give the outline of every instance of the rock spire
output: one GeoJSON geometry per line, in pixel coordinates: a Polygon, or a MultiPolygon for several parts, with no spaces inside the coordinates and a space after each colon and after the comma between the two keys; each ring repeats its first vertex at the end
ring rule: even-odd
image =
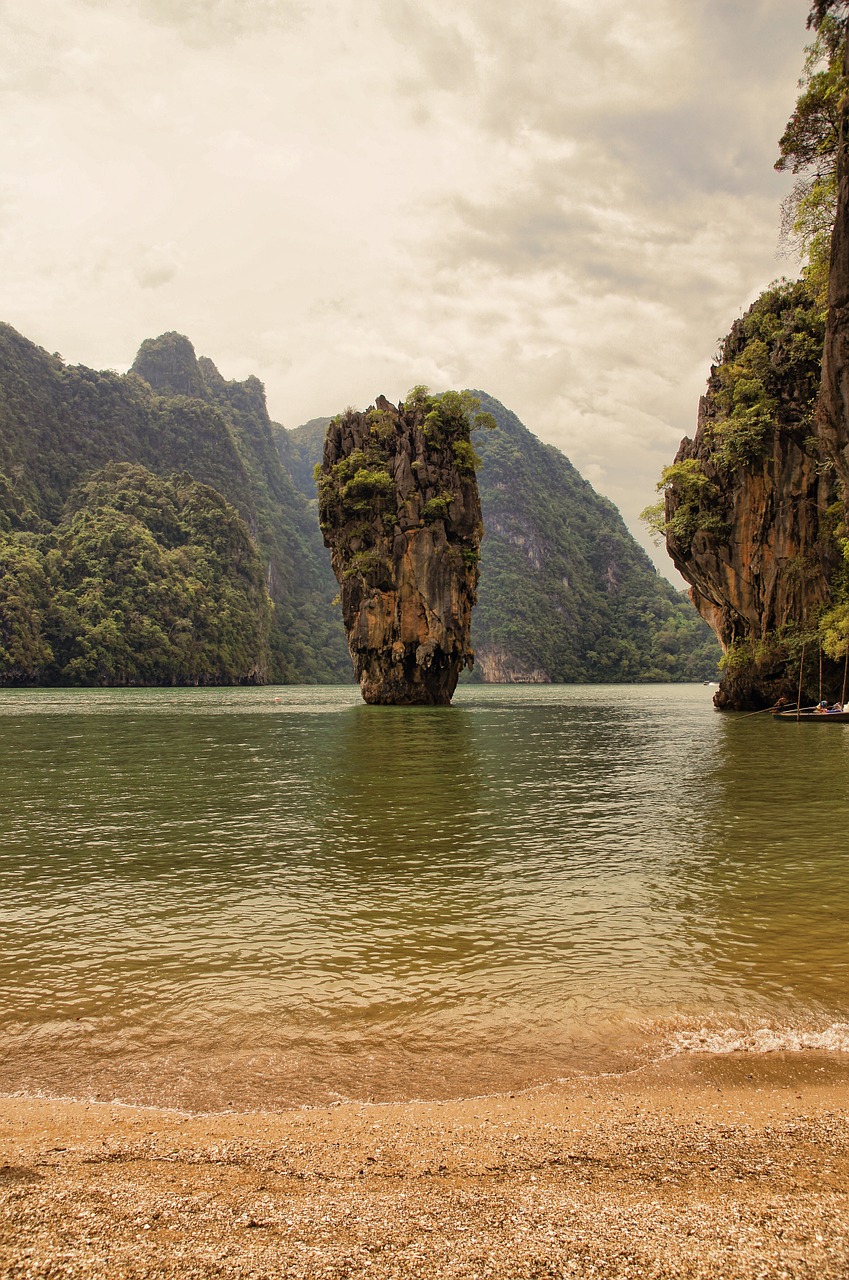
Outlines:
{"type": "Polygon", "coordinates": [[[434,397],[419,387],[398,407],[381,395],[365,413],[349,409],[332,421],[327,431],[322,462],[317,470],[321,527],[339,585],[348,645],[363,697],[366,703],[448,705],[462,669],[473,665],[470,635],[471,612],[477,595],[479,547],[483,531],[470,432],[477,425],[491,425],[471,395],[452,392],[434,397]]]}

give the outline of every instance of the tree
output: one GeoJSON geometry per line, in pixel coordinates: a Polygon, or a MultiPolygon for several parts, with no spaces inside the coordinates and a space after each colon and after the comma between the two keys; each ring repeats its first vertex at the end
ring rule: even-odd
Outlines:
{"type": "Polygon", "coordinates": [[[0,685],[35,679],[43,667],[52,660],[53,654],[44,632],[44,618],[48,606],[49,590],[43,559],[37,546],[25,536],[0,533],[0,685]]]}
{"type": "Polygon", "coordinates": [[[836,212],[837,181],[836,177],[841,111],[846,86],[843,63],[846,32],[845,19],[824,10],[821,15],[809,23],[816,28],[816,38],[807,48],[803,74],[799,81],[800,95],[779,143],[779,157],[774,168],[796,174],[797,181],[782,206],[781,237],[795,246],[808,261],[802,273],[808,288],[822,310],[826,309],[831,234],[836,212]]]}
{"type": "Polygon", "coordinates": [[[846,12],[849,7],[847,0],[814,0],[807,22],[807,26],[819,30],[825,19],[835,14],[834,20],[846,24],[846,12]]]}

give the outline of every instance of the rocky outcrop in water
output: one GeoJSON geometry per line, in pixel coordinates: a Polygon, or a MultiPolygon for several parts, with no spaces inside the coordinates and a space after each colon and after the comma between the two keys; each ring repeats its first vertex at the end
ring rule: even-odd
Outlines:
{"type": "Polygon", "coordinates": [[[404,404],[394,406],[381,396],[367,412],[347,411],[328,426],[318,485],[321,527],[340,589],[344,625],[355,672],[366,703],[444,705],[450,702],[462,668],[473,664],[470,636],[471,613],[477,595],[479,547],[483,532],[470,433],[479,418],[476,401],[455,392],[432,398],[419,388],[404,404]]]}
{"type": "Polygon", "coordinates": [[[766,292],[733,327],[723,346],[721,364],[712,368],[694,439],[683,439],[673,466],[666,471],[665,526],[668,552],[690,586],[693,602],[715,631],[727,655],[725,675],[715,701],[720,706],[744,708],[769,705],[780,694],[796,695],[798,639],[829,600],[829,584],[841,560],[833,533],[840,513],[835,509],[835,477],[814,434],[813,422],[820,377],[822,322],[802,284],[779,286],[766,292]]]}

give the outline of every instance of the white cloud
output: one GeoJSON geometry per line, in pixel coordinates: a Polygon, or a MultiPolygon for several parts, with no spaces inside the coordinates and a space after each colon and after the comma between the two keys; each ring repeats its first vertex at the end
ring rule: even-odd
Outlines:
{"type": "Polygon", "coordinates": [[[178,255],[173,244],[153,245],[141,255],[135,267],[134,276],[142,288],[155,289],[171,282],[177,274],[179,269],[178,255]]]}
{"type": "Polygon", "coordinates": [[[715,342],[754,295],[783,267],[774,258],[779,203],[787,182],[772,171],[776,140],[792,105],[806,34],[799,0],[651,0],[528,0],[520,7],[493,0],[325,0],[323,5],[267,0],[6,0],[2,8],[4,132],[0,141],[0,262],[5,294],[2,316],[35,340],[87,364],[126,368],[143,337],[180,329],[230,377],[256,372],[267,384],[272,414],[290,425],[385,392],[397,397],[415,382],[485,387],[535,430],[557,445],[634,521],[682,434],[690,432],[715,342]]]}

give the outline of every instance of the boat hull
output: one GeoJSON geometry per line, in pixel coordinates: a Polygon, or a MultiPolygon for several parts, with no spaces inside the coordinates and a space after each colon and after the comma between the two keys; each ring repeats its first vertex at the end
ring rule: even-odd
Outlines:
{"type": "Polygon", "coordinates": [[[805,711],[798,713],[794,710],[790,710],[773,713],[774,719],[798,722],[823,723],[849,723],[849,712],[809,712],[805,711]]]}

